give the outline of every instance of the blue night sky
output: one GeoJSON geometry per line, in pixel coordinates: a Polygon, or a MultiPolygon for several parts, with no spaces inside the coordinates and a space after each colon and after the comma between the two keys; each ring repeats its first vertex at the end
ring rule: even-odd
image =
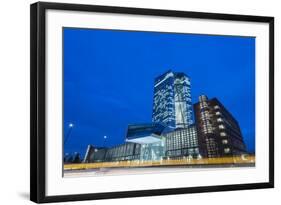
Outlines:
{"type": "Polygon", "coordinates": [[[192,99],[195,104],[198,100],[198,96],[204,94],[210,98],[217,97],[239,122],[246,145],[249,151],[254,152],[255,148],[255,37],[218,36],[210,35],[179,34],[151,32],[140,32],[68,28],[64,28],[63,32],[64,38],[64,128],[65,137],[69,130],[68,123],[75,123],[64,149],[66,153],[78,152],[84,155],[88,144],[103,146],[104,142],[103,136],[107,135],[106,147],[124,143],[126,131],[128,124],[148,122],[152,122],[153,87],[154,78],[170,69],[174,71],[186,73],[191,79],[192,99]]]}

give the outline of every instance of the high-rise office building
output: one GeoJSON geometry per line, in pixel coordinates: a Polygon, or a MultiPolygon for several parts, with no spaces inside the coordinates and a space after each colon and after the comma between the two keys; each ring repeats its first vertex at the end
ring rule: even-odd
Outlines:
{"type": "Polygon", "coordinates": [[[174,72],[170,70],[155,79],[154,86],[153,112],[152,120],[155,122],[165,123],[167,126],[175,128],[183,128],[187,127],[193,123],[192,114],[191,90],[191,86],[190,79],[184,73],[174,72]]]}
{"type": "Polygon", "coordinates": [[[238,122],[236,120],[228,110],[215,98],[209,100],[206,96],[203,95],[199,97],[199,102],[194,105],[195,119],[196,123],[199,146],[199,150],[200,154],[204,157],[219,157],[236,156],[241,155],[246,153],[246,146],[245,146],[238,122]]]}

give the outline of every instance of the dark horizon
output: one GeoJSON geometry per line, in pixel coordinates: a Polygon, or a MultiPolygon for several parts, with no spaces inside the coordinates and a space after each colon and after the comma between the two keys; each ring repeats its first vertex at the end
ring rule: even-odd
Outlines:
{"type": "Polygon", "coordinates": [[[170,69],[177,72],[184,72],[191,80],[191,86],[192,104],[198,102],[199,95],[207,95],[209,99],[215,97],[226,107],[239,123],[245,143],[249,152],[255,153],[255,43],[255,37],[241,37],[187,34],[181,35],[169,33],[120,31],[87,29],[64,28],[64,134],[69,131],[69,123],[75,124],[64,149],[66,153],[79,152],[83,157],[88,144],[109,147],[124,143],[127,125],[137,123],[148,123],[152,121],[153,86],[155,78],[170,69]],[[117,117],[116,121],[112,120],[113,115],[117,117]],[[103,136],[107,136],[105,143],[103,136]]]}

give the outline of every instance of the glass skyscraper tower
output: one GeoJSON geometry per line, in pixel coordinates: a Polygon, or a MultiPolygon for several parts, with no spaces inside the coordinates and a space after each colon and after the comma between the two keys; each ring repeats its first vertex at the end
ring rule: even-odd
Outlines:
{"type": "Polygon", "coordinates": [[[183,128],[187,127],[193,123],[192,114],[191,89],[191,85],[189,77],[184,74],[185,73],[175,72],[170,70],[155,79],[154,86],[153,114],[152,118],[153,122],[157,122],[164,123],[168,126],[174,128],[183,128]]]}

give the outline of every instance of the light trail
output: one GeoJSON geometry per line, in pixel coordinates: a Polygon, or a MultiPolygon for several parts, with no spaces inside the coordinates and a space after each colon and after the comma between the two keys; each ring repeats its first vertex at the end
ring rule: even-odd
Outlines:
{"type": "Polygon", "coordinates": [[[170,159],[155,161],[142,161],[138,160],[130,161],[105,162],[89,163],[67,164],[64,164],[64,170],[84,170],[88,169],[107,168],[118,168],[125,167],[123,168],[134,167],[152,167],[179,166],[183,166],[202,165],[202,167],[205,165],[228,165],[242,164],[247,165],[245,164],[253,165],[255,162],[255,156],[246,156],[240,157],[229,157],[213,158],[191,159],[187,158],[183,159],[170,159]]]}

